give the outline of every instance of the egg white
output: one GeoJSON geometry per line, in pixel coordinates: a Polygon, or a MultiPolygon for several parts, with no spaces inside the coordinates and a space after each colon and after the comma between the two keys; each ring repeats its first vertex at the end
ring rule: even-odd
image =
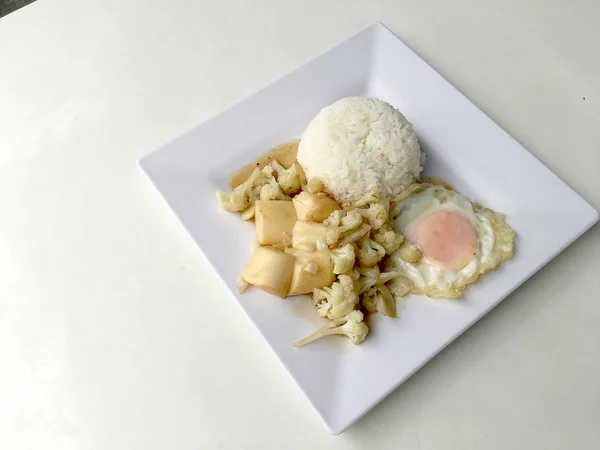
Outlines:
{"type": "Polygon", "coordinates": [[[388,260],[387,269],[400,272],[402,276],[393,281],[391,287],[395,295],[405,295],[409,293],[422,294],[432,297],[460,298],[466,286],[476,281],[479,276],[493,269],[503,262],[512,257],[515,232],[505,223],[503,215],[477,205],[455,191],[444,186],[425,183],[413,185],[403,194],[397,198],[391,212],[393,226],[396,232],[403,234],[407,239],[405,245],[410,245],[410,239],[414,234],[415,228],[424,217],[434,213],[448,211],[456,213],[467,219],[476,231],[477,240],[473,257],[461,270],[453,270],[440,267],[422,257],[416,262],[408,262],[402,258],[402,248],[393,253],[388,260]]]}

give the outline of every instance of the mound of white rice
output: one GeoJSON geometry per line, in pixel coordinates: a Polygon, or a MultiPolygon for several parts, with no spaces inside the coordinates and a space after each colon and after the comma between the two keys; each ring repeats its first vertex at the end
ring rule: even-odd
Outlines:
{"type": "Polygon", "coordinates": [[[326,189],[340,204],[346,204],[356,201],[368,192],[377,191],[387,198],[392,199],[417,179],[421,171],[424,160],[418,142],[411,125],[399,111],[381,100],[361,97],[346,97],[321,110],[309,125],[300,142],[297,158],[304,169],[308,178],[318,177],[324,184],[326,189]]]}

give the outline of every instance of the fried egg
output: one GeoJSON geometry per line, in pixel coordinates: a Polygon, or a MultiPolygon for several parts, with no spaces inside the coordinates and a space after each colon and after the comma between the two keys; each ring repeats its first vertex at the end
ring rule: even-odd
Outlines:
{"type": "Polygon", "coordinates": [[[391,287],[395,295],[405,295],[409,293],[422,294],[432,297],[460,298],[466,286],[476,281],[479,277],[512,257],[513,253],[515,233],[505,221],[503,215],[472,202],[447,186],[425,183],[413,185],[397,198],[391,212],[392,222],[395,231],[404,235],[406,239],[402,247],[390,256],[387,269],[399,272],[403,275],[394,280],[391,287]]]}

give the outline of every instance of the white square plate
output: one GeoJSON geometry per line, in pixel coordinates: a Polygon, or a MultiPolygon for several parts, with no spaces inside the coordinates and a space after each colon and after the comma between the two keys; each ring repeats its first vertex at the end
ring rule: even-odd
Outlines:
{"type": "Polygon", "coordinates": [[[407,47],[382,25],[377,23],[140,160],[141,167],[186,228],[210,263],[311,403],[331,433],[341,433],[596,222],[599,214],[587,203],[407,47]],[[426,173],[447,178],[461,193],[488,207],[504,213],[517,234],[515,258],[470,287],[461,301],[439,301],[418,297],[409,298],[396,321],[376,314],[371,319],[371,333],[362,345],[355,347],[343,339],[327,338],[297,350],[291,347],[292,342],[313,332],[321,323],[306,296],[282,300],[255,288],[240,296],[235,289],[238,277],[248,261],[255,236],[252,225],[242,222],[238,215],[221,211],[216,202],[215,190],[227,188],[226,178],[233,171],[275,145],[299,137],[312,117],[323,107],[344,96],[376,96],[396,106],[411,121],[428,158],[426,173]]]}

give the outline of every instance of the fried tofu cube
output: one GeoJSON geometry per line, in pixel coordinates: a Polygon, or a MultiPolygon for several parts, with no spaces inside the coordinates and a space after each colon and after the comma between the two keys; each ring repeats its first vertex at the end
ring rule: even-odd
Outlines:
{"type": "Polygon", "coordinates": [[[292,279],[288,295],[291,296],[312,293],[314,289],[329,286],[334,282],[335,278],[332,261],[327,253],[321,252],[292,251],[296,259],[293,271],[292,279]]]}
{"type": "Polygon", "coordinates": [[[323,193],[314,194],[306,191],[299,194],[292,199],[298,220],[306,222],[323,222],[333,211],[341,209],[337,202],[323,193]]]}
{"type": "Polygon", "coordinates": [[[315,251],[317,248],[317,241],[320,240],[326,245],[330,244],[329,240],[331,239],[331,231],[326,225],[319,223],[314,223],[297,221],[294,226],[292,232],[292,247],[299,250],[310,251],[315,251]]]}
{"type": "Polygon", "coordinates": [[[291,239],[293,227],[297,220],[295,209],[291,201],[285,200],[260,200],[255,202],[255,226],[258,239],[261,245],[288,245],[291,239]]]}
{"type": "Polygon", "coordinates": [[[296,256],[268,247],[257,247],[254,251],[244,271],[240,277],[244,281],[282,298],[285,298],[288,294],[295,266],[296,256]]]}

